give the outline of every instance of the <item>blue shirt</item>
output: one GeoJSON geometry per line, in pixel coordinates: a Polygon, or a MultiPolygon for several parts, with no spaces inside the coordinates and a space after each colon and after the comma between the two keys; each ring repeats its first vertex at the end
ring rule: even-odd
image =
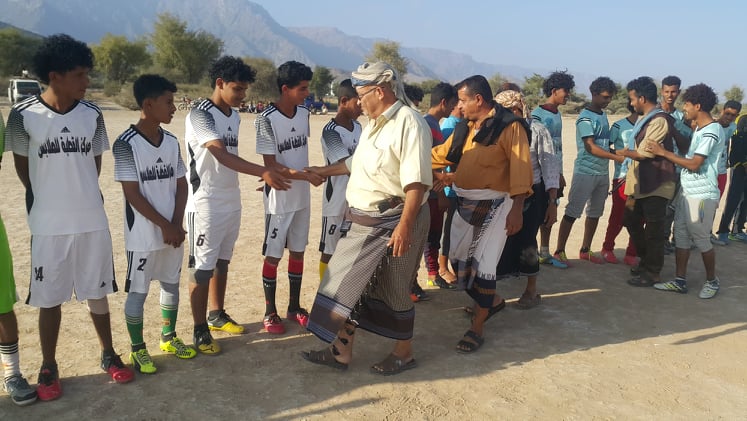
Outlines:
{"type": "Polygon", "coordinates": [[[562,173],[562,151],[563,147],[562,142],[562,115],[558,112],[551,112],[539,106],[532,111],[531,115],[532,119],[541,123],[547,128],[550,133],[556,153],[561,164],[561,175],[562,173]]]}
{"type": "Polygon", "coordinates": [[[712,122],[704,127],[696,129],[693,135],[691,145],[686,157],[690,159],[695,155],[699,155],[706,158],[698,170],[694,172],[684,168],[681,169],[681,181],[682,191],[685,196],[689,198],[712,200],[719,200],[720,193],[718,187],[718,160],[723,148],[723,143],[724,131],[720,124],[716,122],[712,122]]]}
{"type": "Polygon", "coordinates": [[[586,151],[583,139],[589,137],[593,137],[593,141],[595,145],[609,152],[610,138],[610,133],[608,120],[605,112],[597,113],[585,108],[579,115],[576,121],[576,132],[577,156],[574,166],[574,174],[597,175],[609,175],[609,160],[606,158],[599,158],[586,151]]]}
{"type": "MultiPolygon", "coordinates": [[[[621,151],[626,147],[630,150],[635,150],[636,148],[634,136],[632,136],[634,125],[627,117],[614,122],[610,130],[610,143],[614,145],[616,151],[621,151]]],[[[630,162],[630,158],[626,158],[622,163],[614,162],[614,179],[625,178],[627,173],[630,162]]]]}
{"type": "Polygon", "coordinates": [[[440,127],[444,140],[447,140],[453,131],[457,123],[459,123],[462,119],[458,118],[454,116],[450,115],[444,119],[441,123],[440,127]]]}

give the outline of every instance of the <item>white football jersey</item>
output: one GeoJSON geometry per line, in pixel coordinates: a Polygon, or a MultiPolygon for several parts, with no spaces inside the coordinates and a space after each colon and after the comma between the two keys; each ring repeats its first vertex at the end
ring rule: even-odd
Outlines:
{"type": "Polygon", "coordinates": [[[30,190],[25,193],[29,227],[32,235],[62,235],[82,233],[108,229],[108,222],[103,206],[103,199],[99,185],[95,158],[110,148],[101,111],[95,104],[85,101],[77,101],[71,109],[63,114],[58,113],[36,96],[16,104],[9,115],[6,139],[9,150],[18,155],[28,157],[30,190]]]}
{"type": "Polygon", "coordinates": [[[185,142],[189,160],[189,193],[187,211],[226,213],[236,211],[241,209],[239,184],[237,172],[220,164],[216,158],[205,148],[205,143],[215,140],[223,141],[227,152],[238,156],[238,135],[240,120],[238,113],[231,109],[231,115],[225,115],[210,99],[205,99],[196,107],[191,110],[186,119],[185,142]]]}
{"type": "MultiPolygon", "coordinates": [[[[132,126],[117,138],[112,147],[115,162],[114,175],[116,181],[130,181],[139,183],[140,192],[159,214],[168,220],[172,220],[176,199],[177,179],[185,176],[186,170],[181,155],[177,138],[168,131],[161,130],[161,142],[158,147],[153,144],[134,126],[132,126]]],[[[172,246],[164,243],[161,229],[155,224],[141,214],[125,200],[125,210],[124,227],[126,250],[131,251],[153,251],[172,246]]]]}
{"type": "MultiPolygon", "coordinates": [[[[336,123],[333,118],[323,129],[321,139],[322,149],[327,165],[335,163],[352,155],[358,144],[362,130],[360,124],[354,119],[352,131],[336,123]]],[[[338,216],[343,215],[347,206],[345,195],[349,175],[336,176],[328,177],[323,190],[322,209],[322,216],[338,216]]]]}
{"type": "MultiPolygon", "coordinates": [[[[278,163],[292,169],[301,170],[309,166],[308,141],[310,132],[309,125],[309,110],[302,106],[297,106],[294,115],[289,117],[285,115],[272,104],[255,120],[255,127],[257,132],[256,153],[264,155],[274,155],[278,163]]],[[[269,214],[279,214],[292,212],[310,206],[310,189],[308,181],[291,180],[291,189],[284,191],[278,191],[265,184],[264,193],[265,212],[269,214]]]]}

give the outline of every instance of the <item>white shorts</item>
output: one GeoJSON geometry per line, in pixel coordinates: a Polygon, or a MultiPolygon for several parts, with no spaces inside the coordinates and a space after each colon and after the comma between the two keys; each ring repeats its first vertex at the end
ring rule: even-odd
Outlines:
{"type": "Polygon", "coordinates": [[[297,211],[281,214],[265,214],[265,236],[262,253],[264,256],[278,258],[282,258],[285,247],[292,252],[304,252],[305,248],[308,243],[308,239],[310,220],[310,210],[308,207],[297,211]]]}
{"type": "Polygon", "coordinates": [[[235,243],[238,237],[241,221],[241,210],[228,213],[209,213],[187,212],[187,220],[188,238],[190,249],[189,267],[199,270],[214,270],[219,259],[229,261],[231,260],[235,243]]]}
{"type": "Polygon", "coordinates": [[[596,175],[574,174],[568,196],[568,201],[566,206],[565,215],[576,219],[581,217],[584,208],[586,208],[586,216],[590,218],[598,218],[602,216],[604,209],[605,202],[609,192],[609,175],[596,175]]]}
{"type": "Polygon", "coordinates": [[[125,287],[125,292],[134,292],[148,294],[151,280],[158,280],[165,283],[178,283],[180,279],[184,248],[181,246],[177,248],[169,247],[153,251],[127,251],[128,266],[125,287]]]}
{"type": "Polygon", "coordinates": [[[688,198],[681,192],[674,198],[675,210],[674,233],[676,248],[685,249],[690,249],[693,244],[702,252],[708,252],[713,248],[710,238],[714,219],[718,205],[718,200],[706,200],[702,199],[688,198]]]}
{"type": "Polygon", "coordinates": [[[319,251],[327,255],[332,255],[335,251],[339,240],[341,236],[340,228],[344,219],[343,214],[338,216],[327,216],[323,217],[321,234],[319,247],[319,251]]]}
{"type": "Polygon", "coordinates": [[[31,240],[31,263],[32,271],[27,304],[41,308],[51,308],[70,300],[74,291],[77,300],[100,299],[118,290],[115,280],[112,250],[112,242],[109,230],[102,230],[85,233],[48,236],[34,235],[31,240]]]}

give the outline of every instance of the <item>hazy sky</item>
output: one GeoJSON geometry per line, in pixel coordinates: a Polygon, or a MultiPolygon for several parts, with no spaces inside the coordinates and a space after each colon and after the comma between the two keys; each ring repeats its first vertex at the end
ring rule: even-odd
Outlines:
{"type": "Polygon", "coordinates": [[[681,76],[684,87],[701,82],[711,85],[719,94],[732,85],[747,86],[747,53],[733,52],[747,22],[747,2],[718,0],[696,2],[692,0],[666,1],[658,0],[598,1],[571,0],[493,1],[393,0],[366,1],[344,0],[299,1],[295,0],[251,0],[261,5],[283,26],[333,26],[350,35],[387,38],[409,47],[438,47],[470,54],[478,61],[550,70],[563,69],[595,75],[606,75],[623,84],[636,76],[647,75],[659,79],[670,74],[681,76]]]}

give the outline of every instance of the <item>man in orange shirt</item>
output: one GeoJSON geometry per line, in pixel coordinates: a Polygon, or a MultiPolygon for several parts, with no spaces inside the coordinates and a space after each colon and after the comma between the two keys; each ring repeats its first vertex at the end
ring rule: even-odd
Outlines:
{"type": "Polygon", "coordinates": [[[496,303],[496,269],[507,237],[519,231],[523,223],[522,212],[524,200],[532,191],[533,176],[530,158],[529,128],[526,121],[494,102],[489,84],[483,76],[477,75],[468,78],[456,85],[459,100],[458,105],[466,120],[459,123],[447,141],[431,150],[434,178],[444,185],[452,185],[458,197],[458,215],[452,221],[449,257],[456,271],[459,287],[465,289],[475,302],[471,327],[457,345],[457,352],[468,353],[476,351],[483,343],[483,323],[503,306],[503,302],[496,303]],[[452,173],[440,172],[448,165],[457,169],[452,173]]]}

